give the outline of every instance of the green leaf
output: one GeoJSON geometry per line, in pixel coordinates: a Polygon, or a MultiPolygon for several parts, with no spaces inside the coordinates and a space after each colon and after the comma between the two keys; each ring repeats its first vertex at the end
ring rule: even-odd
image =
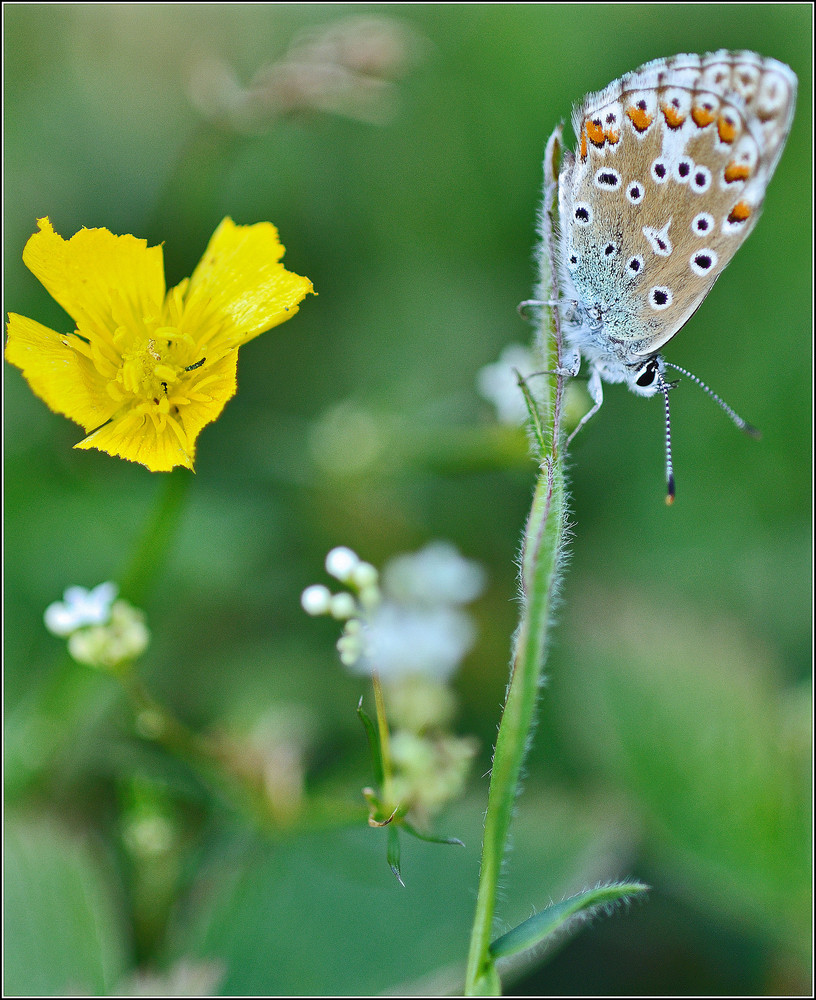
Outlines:
{"type": "MultiPolygon", "coordinates": [[[[384,833],[355,822],[342,829],[319,829],[289,838],[242,837],[239,831],[208,841],[202,865],[172,917],[166,960],[218,961],[226,971],[220,990],[223,995],[262,996],[274,995],[357,996],[387,994],[462,995],[463,957],[473,915],[473,878],[478,869],[484,807],[481,794],[452,805],[444,824],[459,833],[467,846],[450,851],[400,834],[400,865],[409,875],[402,889],[383,860],[384,833]]],[[[506,896],[500,914],[506,928],[519,923],[538,907],[571,894],[576,886],[594,885],[606,872],[626,866],[632,850],[624,814],[611,814],[607,801],[593,805],[531,781],[516,809],[512,861],[505,869],[501,885],[506,896]],[[547,871],[546,889],[541,887],[541,871],[547,871]]]]}
{"type": "Polygon", "coordinates": [[[514,369],[518,384],[523,394],[528,413],[530,418],[531,426],[537,442],[539,455],[543,454],[546,447],[545,437],[538,405],[530,390],[526,380],[519,371],[514,369]]]}
{"type": "Polygon", "coordinates": [[[398,827],[392,824],[387,827],[387,857],[388,863],[393,873],[401,885],[405,887],[400,872],[400,848],[398,827]]]}
{"type": "Polygon", "coordinates": [[[648,886],[638,882],[610,884],[585,891],[560,903],[549,906],[491,943],[489,950],[494,959],[507,957],[536,946],[577,918],[586,920],[603,908],[609,913],[614,906],[648,890],[648,886]]]}
{"type": "Polygon", "coordinates": [[[5,871],[4,986],[7,995],[112,995],[124,969],[126,949],[121,916],[115,909],[111,875],[84,843],[43,819],[36,822],[8,818],[5,835],[4,866],[5,871]]]}
{"type": "Polygon", "coordinates": [[[380,789],[384,781],[384,773],[380,741],[378,732],[373,722],[362,707],[362,696],[357,707],[357,713],[365,729],[371,754],[375,782],[380,789]]]}
{"type": "Polygon", "coordinates": [[[427,842],[451,845],[465,846],[464,842],[457,838],[453,837],[436,836],[430,834],[422,833],[409,823],[403,820],[400,825],[406,830],[406,832],[419,839],[427,842]]]}

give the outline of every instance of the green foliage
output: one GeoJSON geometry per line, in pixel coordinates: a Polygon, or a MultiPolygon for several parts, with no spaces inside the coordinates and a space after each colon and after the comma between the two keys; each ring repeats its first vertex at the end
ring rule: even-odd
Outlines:
{"type": "Polygon", "coordinates": [[[102,995],[111,993],[127,966],[126,930],[122,922],[121,902],[114,890],[110,859],[106,865],[91,848],[57,825],[40,819],[34,821],[7,814],[4,847],[5,940],[4,961],[6,993],[48,996],[69,994],[102,995]]]}
{"type": "Polygon", "coordinates": [[[576,676],[565,683],[561,719],[580,718],[573,734],[596,769],[624,793],[634,797],[659,859],[676,891],[704,899],[712,909],[756,931],[774,936],[781,948],[809,956],[812,941],[806,924],[810,906],[810,757],[805,718],[811,702],[810,685],[784,694],[778,688],[768,653],[735,624],[718,622],[712,629],[674,609],[662,613],[660,627],[644,626],[643,617],[655,623],[657,613],[638,594],[585,595],[610,610],[615,624],[604,636],[583,635],[576,676]]]}
{"type": "MultiPolygon", "coordinates": [[[[406,886],[399,886],[383,862],[385,831],[358,828],[325,831],[272,842],[238,836],[212,843],[171,929],[171,961],[183,955],[219,961],[227,971],[220,990],[226,995],[374,993],[424,983],[432,993],[444,988],[460,994],[464,978],[464,961],[473,908],[473,889],[478,873],[483,803],[472,799],[451,810],[444,823],[463,837],[465,849],[422,843],[410,837],[401,837],[401,866],[406,886]]],[[[547,788],[524,797],[514,826],[516,849],[502,889],[513,903],[508,917],[519,920],[537,899],[543,907],[550,893],[562,893],[588,872],[592,877],[617,858],[624,845],[598,834],[597,818],[547,788]]]]}

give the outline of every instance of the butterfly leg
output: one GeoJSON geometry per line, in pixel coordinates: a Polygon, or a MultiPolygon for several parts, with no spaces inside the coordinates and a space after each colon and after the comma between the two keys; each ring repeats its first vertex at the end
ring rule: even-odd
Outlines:
{"type": "Polygon", "coordinates": [[[593,401],[593,406],[581,419],[567,439],[567,446],[569,446],[573,439],[581,428],[597,413],[603,402],[603,394],[601,377],[597,369],[593,367],[588,382],[588,390],[593,401]]]}

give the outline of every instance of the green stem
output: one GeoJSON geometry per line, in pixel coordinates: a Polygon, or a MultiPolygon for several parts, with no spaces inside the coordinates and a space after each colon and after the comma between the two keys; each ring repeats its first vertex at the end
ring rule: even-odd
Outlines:
{"type": "Polygon", "coordinates": [[[154,581],[165,561],[174,534],[182,514],[193,474],[185,468],[178,468],[164,476],[164,482],[160,485],[157,503],[152,515],[145,528],[137,548],[122,578],[120,589],[123,597],[136,606],[143,606],[154,581]]]}
{"type": "MultiPolygon", "coordinates": [[[[537,433],[542,452],[534,497],[523,540],[521,574],[524,603],[516,639],[507,694],[495,748],[486,816],[480,879],[465,982],[465,996],[501,995],[501,983],[489,950],[500,871],[519,784],[522,765],[535,720],[535,711],[545,658],[554,591],[557,585],[564,538],[565,508],[564,472],[559,457],[560,425],[562,404],[561,377],[555,374],[561,359],[560,328],[556,311],[543,308],[540,334],[542,351],[549,376],[541,405],[544,418],[537,433]]],[[[554,278],[550,271],[560,130],[556,130],[548,144],[545,159],[545,207],[542,224],[543,249],[541,271],[540,298],[547,303],[555,298],[554,278]]]]}
{"type": "Polygon", "coordinates": [[[189,728],[151,695],[131,664],[126,664],[115,673],[130,701],[137,727],[142,736],[160,745],[169,753],[189,766],[206,786],[228,809],[237,811],[259,829],[267,834],[277,828],[274,814],[262,789],[257,787],[242,774],[234,772],[218,744],[189,728]]]}
{"type": "Polygon", "coordinates": [[[186,761],[193,766],[207,765],[212,766],[214,758],[206,740],[188,728],[152,697],[130,663],[115,672],[130,700],[138,729],[147,737],[163,745],[170,753],[186,761]]]}
{"type": "Polygon", "coordinates": [[[389,810],[394,807],[392,791],[392,765],[390,755],[390,744],[389,731],[382,689],[378,674],[374,670],[372,677],[375,701],[383,771],[383,785],[382,792],[383,800],[389,810]]]}

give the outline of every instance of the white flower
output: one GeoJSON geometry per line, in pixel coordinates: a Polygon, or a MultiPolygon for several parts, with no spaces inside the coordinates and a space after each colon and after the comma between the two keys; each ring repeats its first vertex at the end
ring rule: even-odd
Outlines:
{"type": "Polygon", "coordinates": [[[77,662],[102,669],[114,669],[137,659],[146,649],[150,640],[150,633],[145,624],[143,613],[122,599],[113,604],[108,622],[98,625],[87,625],[73,632],[68,639],[68,651],[77,662]]]}
{"type": "Polygon", "coordinates": [[[331,550],[326,559],[326,571],[347,584],[348,590],[333,594],[323,585],[308,586],[301,596],[301,604],[308,614],[327,614],[346,623],[336,647],[342,664],[356,674],[369,675],[375,672],[385,681],[418,675],[446,682],[473,645],[475,630],[470,618],[459,606],[474,600],[484,589],[485,575],[479,563],[465,559],[451,543],[439,541],[431,543],[418,552],[397,557],[386,565],[381,589],[376,568],[363,561],[350,549],[340,546],[331,550]]]}
{"type": "Polygon", "coordinates": [[[344,591],[330,597],[328,612],[336,619],[342,621],[350,619],[358,610],[358,605],[354,597],[349,593],[344,591]]]}
{"type": "Polygon", "coordinates": [[[385,681],[413,674],[421,674],[444,681],[452,675],[472,646],[475,638],[475,629],[468,615],[454,607],[414,608],[385,601],[372,614],[363,629],[361,655],[352,663],[346,664],[352,672],[365,675],[375,671],[385,681]]]}
{"type": "Polygon", "coordinates": [[[64,591],[64,602],[54,602],[46,608],[44,615],[45,625],[52,634],[63,637],[67,636],[79,629],[87,626],[104,624],[110,620],[112,604],[118,593],[118,586],[111,582],[104,582],[90,591],[78,585],[70,587],[64,591]]]}
{"type": "Polygon", "coordinates": [[[481,594],[485,585],[485,574],[480,564],[462,557],[454,545],[445,541],[435,541],[415,553],[400,555],[389,561],[384,570],[384,588],[389,598],[404,603],[427,605],[431,606],[441,604],[459,605],[471,602],[481,594]]]}
{"type": "Polygon", "coordinates": [[[477,384],[480,395],[496,407],[498,420],[506,424],[523,424],[529,415],[514,369],[526,376],[535,371],[536,365],[531,350],[520,345],[509,345],[503,351],[498,361],[480,368],[477,377],[477,384]]]}

